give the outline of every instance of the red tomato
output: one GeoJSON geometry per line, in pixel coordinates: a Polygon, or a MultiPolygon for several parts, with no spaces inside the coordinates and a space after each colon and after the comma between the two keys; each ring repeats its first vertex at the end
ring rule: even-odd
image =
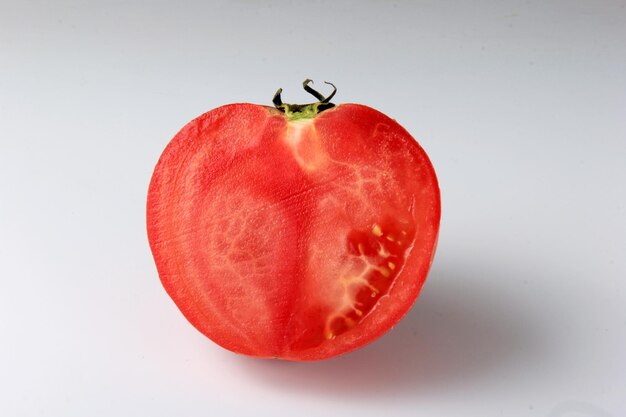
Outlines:
{"type": "Polygon", "coordinates": [[[425,280],[434,255],[440,220],[440,198],[436,175],[426,153],[398,123],[374,109],[356,104],[333,105],[305,82],[304,87],[321,101],[308,105],[283,105],[278,90],[273,107],[250,104],[231,104],[209,111],[186,125],[167,146],[154,170],[147,201],[147,223],[149,240],[163,286],[187,319],[201,332],[224,348],[246,355],[294,360],[320,360],[353,350],[375,340],[397,323],[413,305],[425,280]]]}

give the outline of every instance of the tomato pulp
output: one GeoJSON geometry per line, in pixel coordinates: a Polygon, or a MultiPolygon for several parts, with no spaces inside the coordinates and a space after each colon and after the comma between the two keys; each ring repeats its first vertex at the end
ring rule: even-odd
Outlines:
{"type": "Polygon", "coordinates": [[[426,278],[435,250],[440,220],[440,196],[435,172],[424,150],[398,123],[376,110],[359,104],[333,105],[313,89],[320,101],[309,105],[283,105],[278,91],[273,107],[250,104],[231,104],[209,111],[186,125],[167,146],[155,168],[149,189],[147,207],[148,237],[162,284],[183,314],[198,330],[226,349],[247,355],[295,360],[320,360],[353,350],[375,340],[398,322],[413,305],[426,278]]]}

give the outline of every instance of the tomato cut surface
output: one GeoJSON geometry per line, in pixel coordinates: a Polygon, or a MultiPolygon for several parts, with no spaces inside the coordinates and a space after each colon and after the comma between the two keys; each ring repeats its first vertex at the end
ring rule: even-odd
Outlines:
{"type": "Polygon", "coordinates": [[[439,226],[440,198],[435,173],[425,152],[403,128],[382,113],[362,105],[344,104],[326,110],[311,118],[291,120],[275,108],[249,104],[234,104],[211,110],[185,126],[168,145],[155,168],[148,195],[147,218],[149,240],[162,283],[183,314],[201,332],[225,348],[241,354],[296,360],[315,360],[331,357],[358,348],[382,335],[403,317],[417,298],[433,258],[439,226]]]}

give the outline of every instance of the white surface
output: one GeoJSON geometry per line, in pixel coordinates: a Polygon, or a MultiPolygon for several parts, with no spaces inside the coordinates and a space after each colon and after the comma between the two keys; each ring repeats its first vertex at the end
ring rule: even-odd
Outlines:
{"type": "Polygon", "coordinates": [[[571,416],[626,416],[626,1],[425,2],[261,2],[95,2],[2,1],[0,15],[0,416],[245,416],[571,416]],[[149,250],[144,227],[145,196],[152,169],[168,140],[190,119],[221,104],[244,101],[268,104],[277,87],[283,87],[286,102],[309,101],[299,85],[305,77],[333,81],[340,88],[335,101],[369,104],[395,118],[417,137],[431,157],[441,181],[443,213],[439,250],[425,290],[409,316],[387,336],[358,352],[322,363],[298,364],[246,359],[217,348],[188,324],[161,288],[149,250]]]}

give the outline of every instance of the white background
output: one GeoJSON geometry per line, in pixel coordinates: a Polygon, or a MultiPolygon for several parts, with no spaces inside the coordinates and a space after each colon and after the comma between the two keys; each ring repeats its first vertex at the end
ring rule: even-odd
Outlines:
{"type": "Polygon", "coordinates": [[[476,416],[623,417],[626,409],[626,1],[393,2],[353,1],[264,2],[10,1],[0,2],[0,416],[476,416]],[[340,89],[334,101],[365,103],[390,115],[412,132],[430,155],[441,181],[443,212],[438,254],[420,299],[404,321],[383,338],[356,353],[318,363],[290,363],[249,359],[222,350],[190,326],[161,288],[145,234],[145,198],[152,169],[166,143],[188,120],[219,105],[243,101],[268,104],[277,87],[283,87],[285,102],[310,101],[300,86],[306,77],[334,82],[340,89]]]}

